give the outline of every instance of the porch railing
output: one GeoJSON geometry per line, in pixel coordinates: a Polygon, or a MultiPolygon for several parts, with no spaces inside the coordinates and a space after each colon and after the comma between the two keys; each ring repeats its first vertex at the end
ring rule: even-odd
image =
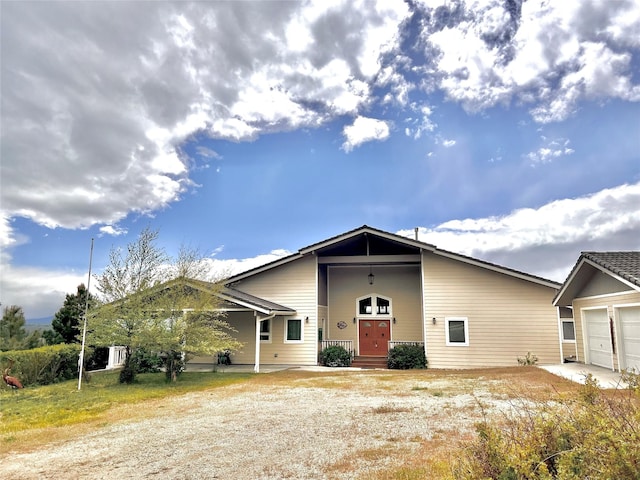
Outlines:
{"type": "Polygon", "coordinates": [[[353,359],[354,354],[353,341],[351,340],[321,340],[321,351],[328,347],[333,346],[341,346],[350,353],[353,359]]]}
{"type": "Polygon", "coordinates": [[[122,346],[110,346],[109,349],[108,363],[105,369],[112,369],[123,366],[125,364],[126,354],[126,347],[122,346]]]}
{"type": "Polygon", "coordinates": [[[388,341],[388,349],[390,350],[396,346],[403,345],[420,346],[424,347],[424,342],[420,341],[388,341]]]}

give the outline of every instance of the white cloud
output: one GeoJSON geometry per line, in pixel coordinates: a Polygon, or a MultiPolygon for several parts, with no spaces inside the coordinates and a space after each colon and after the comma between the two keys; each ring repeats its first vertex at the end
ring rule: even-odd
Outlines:
{"type": "Polygon", "coordinates": [[[419,106],[413,105],[413,110],[417,110],[420,116],[417,118],[411,118],[407,119],[409,126],[405,128],[405,135],[416,140],[421,138],[425,132],[433,132],[438,125],[431,119],[433,111],[429,106],[425,105],[419,106]]]}
{"type": "MultiPolygon", "coordinates": [[[[370,102],[370,88],[381,66],[381,55],[397,47],[398,27],[410,12],[405,2],[344,1],[322,3],[270,2],[247,4],[243,2],[150,3],[112,2],[100,8],[82,8],[79,3],[14,2],[2,6],[2,42],[13,46],[2,54],[1,73],[3,106],[1,151],[3,186],[1,196],[3,213],[9,217],[22,216],[49,227],[83,228],[96,224],[114,225],[131,213],[152,213],[179,199],[193,185],[189,177],[192,164],[180,150],[181,143],[197,133],[230,140],[249,140],[270,132],[318,126],[337,115],[356,115],[360,107],[370,102]]],[[[206,158],[216,158],[211,152],[199,151],[206,158]]]]}
{"type": "MultiPolygon", "coordinates": [[[[293,253],[283,249],[277,249],[265,254],[260,254],[254,257],[242,259],[223,259],[211,258],[207,260],[210,266],[210,273],[213,278],[223,278],[238,274],[278,260],[292,254],[293,253]]],[[[219,248],[216,254],[222,250],[219,248]]]]}
{"type": "Polygon", "coordinates": [[[543,123],[560,121],[575,113],[579,101],[617,98],[629,101],[640,101],[640,84],[633,73],[631,48],[637,48],[640,29],[640,8],[635,0],[622,0],[611,2],[524,2],[520,5],[499,0],[479,1],[470,0],[434,6],[430,5],[421,36],[427,58],[435,58],[433,65],[426,65],[431,74],[439,80],[439,86],[452,99],[462,103],[467,110],[478,111],[499,104],[508,104],[514,101],[532,104],[531,113],[535,121],[543,123]]]}
{"type": "Polygon", "coordinates": [[[343,130],[343,134],[345,138],[342,148],[347,152],[360,145],[366,142],[376,140],[378,141],[387,139],[390,133],[389,126],[386,121],[365,117],[359,116],[354,120],[353,125],[345,126],[343,130]]]}
{"type": "Polygon", "coordinates": [[[532,165],[548,163],[552,162],[553,160],[564,156],[573,154],[574,150],[569,147],[571,141],[561,138],[553,140],[550,140],[545,137],[541,137],[544,145],[534,152],[530,152],[524,156],[530,161],[532,165]]]}
{"type": "Polygon", "coordinates": [[[125,235],[128,233],[127,229],[119,227],[120,226],[114,225],[106,225],[101,227],[100,227],[99,231],[104,235],[116,236],[125,235]]]}
{"type": "MultiPolygon", "coordinates": [[[[603,190],[594,194],[573,199],[557,200],[535,209],[531,208],[516,210],[505,216],[449,221],[432,228],[424,227],[419,228],[419,239],[440,248],[496,263],[559,281],[563,281],[581,252],[587,250],[640,250],[640,238],[637,233],[640,229],[640,182],[603,190]]],[[[397,233],[404,236],[414,236],[413,230],[404,230],[397,233]]]]}
{"type": "Polygon", "coordinates": [[[445,148],[449,148],[456,145],[456,141],[452,139],[444,139],[442,143],[445,148]]]}

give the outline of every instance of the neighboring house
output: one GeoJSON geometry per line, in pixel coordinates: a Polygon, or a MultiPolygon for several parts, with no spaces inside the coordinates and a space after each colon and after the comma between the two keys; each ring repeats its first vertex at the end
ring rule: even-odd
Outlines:
{"type": "MultiPolygon", "coordinates": [[[[460,368],[516,365],[518,357],[525,357],[529,351],[542,364],[560,363],[562,359],[560,313],[551,303],[561,284],[549,280],[437,248],[432,245],[369,227],[364,226],[301,249],[297,253],[227,279],[220,295],[225,301],[226,319],[237,331],[236,338],[245,344],[243,350],[232,355],[233,364],[253,364],[258,372],[260,364],[316,365],[320,350],[330,345],[342,345],[358,357],[385,357],[392,346],[404,343],[418,343],[424,347],[430,368],[460,368]]],[[[211,356],[191,359],[193,363],[212,362],[211,356]]]]}
{"type": "Polygon", "coordinates": [[[614,370],[634,369],[640,373],[640,251],[630,251],[628,252],[583,252],[554,300],[554,305],[561,307],[573,307],[575,322],[576,358],[581,362],[600,366],[614,370]]]}

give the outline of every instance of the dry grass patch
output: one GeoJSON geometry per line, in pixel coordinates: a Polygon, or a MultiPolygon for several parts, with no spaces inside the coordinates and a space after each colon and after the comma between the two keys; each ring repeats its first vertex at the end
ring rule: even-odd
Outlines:
{"type": "Polygon", "coordinates": [[[372,411],[375,414],[381,414],[400,413],[404,413],[412,411],[413,409],[408,407],[393,405],[395,404],[386,404],[373,408],[372,411]]]}

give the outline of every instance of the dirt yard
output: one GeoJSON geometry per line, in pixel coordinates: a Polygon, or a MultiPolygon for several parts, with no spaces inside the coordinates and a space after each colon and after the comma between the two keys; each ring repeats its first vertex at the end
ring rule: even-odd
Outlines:
{"type": "Polygon", "coordinates": [[[386,478],[396,469],[409,467],[436,454],[445,465],[458,443],[473,436],[474,425],[484,414],[493,415],[511,408],[524,396],[532,400],[543,399],[554,388],[571,388],[569,382],[536,368],[513,368],[497,370],[442,372],[429,370],[416,372],[368,371],[305,372],[296,370],[258,375],[245,383],[138,405],[119,413],[112,423],[95,426],[72,426],[58,432],[35,451],[0,455],[0,479],[106,479],[121,478],[222,479],[322,479],[386,478]]]}

